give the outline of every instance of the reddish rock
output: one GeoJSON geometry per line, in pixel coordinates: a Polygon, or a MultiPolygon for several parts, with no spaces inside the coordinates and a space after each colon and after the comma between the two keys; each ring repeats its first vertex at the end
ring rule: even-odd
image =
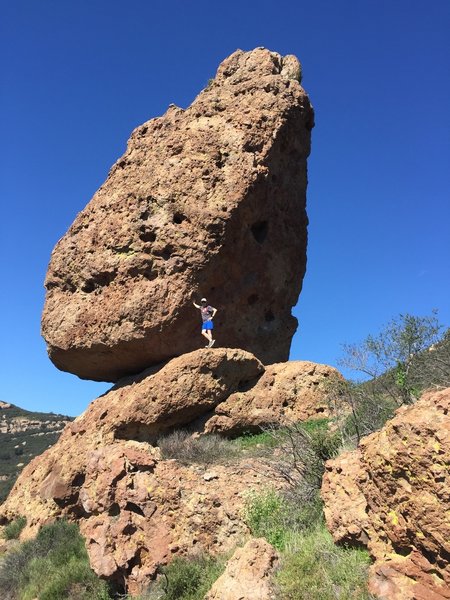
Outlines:
{"type": "Polygon", "coordinates": [[[206,297],[218,309],[215,334],[219,345],[250,350],[266,364],[286,360],[297,321],[290,313],[300,293],[306,262],[306,160],[309,153],[313,113],[307,95],[299,84],[300,66],[295,56],[284,57],[261,48],[248,52],[237,51],[221,64],[215,78],[185,111],[172,105],[164,116],[149,121],[132,132],[126,152],[112,168],[107,179],[53,250],[45,284],[47,292],[41,327],[50,357],[57,367],[88,379],[113,381],[201,346],[199,315],[192,305],[192,298],[206,297]]]}
{"type": "Polygon", "coordinates": [[[272,600],[276,597],[273,589],[272,578],[279,559],[278,553],[264,538],[248,540],[245,546],[236,550],[232,557],[227,563],[225,571],[214,584],[209,592],[205,597],[205,600],[272,600]]]}
{"type": "Polygon", "coordinates": [[[161,460],[159,449],[152,445],[161,433],[184,424],[209,411],[239,388],[258,378],[263,371],[261,363],[249,353],[232,349],[200,350],[174,359],[159,371],[146,373],[123,381],[108,393],[95,400],[83,414],[67,426],[56,444],[24,468],[8,498],[0,508],[0,521],[9,522],[21,515],[27,516],[27,524],[21,535],[22,539],[33,537],[42,525],[62,516],[78,522],[85,539],[92,566],[98,574],[123,584],[133,594],[140,592],[154,575],[158,566],[167,562],[174,556],[189,554],[199,549],[213,553],[230,550],[247,531],[241,515],[245,494],[250,490],[272,484],[273,473],[265,475],[263,466],[256,461],[245,464],[215,465],[213,470],[201,465],[183,466],[172,460],[161,460]]]}
{"type": "Polygon", "coordinates": [[[207,420],[203,430],[208,433],[214,432],[235,435],[245,432],[259,431],[263,426],[280,425],[317,418],[329,417],[330,413],[327,401],[327,383],[332,379],[341,377],[338,371],[331,367],[304,361],[290,361],[267,366],[261,378],[248,390],[235,392],[215,408],[213,416],[207,420]]]}
{"type": "Polygon", "coordinates": [[[142,443],[126,442],[95,451],[91,455],[79,500],[86,513],[80,520],[80,529],[85,538],[92,568],[99,575],[123,584],[131,594],[139,594],[155,575],[158,567],[169,562],[175,556],[187,555],[200,551],[216,554],[229,551],[248,531],[241,517],[246,493],[269,484],[269,479],[258,473],[257,462],[244,465],[219,465],[215,467],[215,477],[205,479],[206,468],[202,466],[182,466],[174,460],[164,461],[152,459],[142,443]]]}
{"type": "Polygon", "coordinates": [[[369,588],[381,600],[440,600],[450,598],[450,523],[448,517],[450,502],[449,466],[450,462],[450,387],[443,391],[426,393],[415,405],[399,409],[395,417],[379,431],[363,439],[358,449],[327,462],[322,489],[327,525],[337,542],[366,545],[375,559],[370,575],[369,588]]]}

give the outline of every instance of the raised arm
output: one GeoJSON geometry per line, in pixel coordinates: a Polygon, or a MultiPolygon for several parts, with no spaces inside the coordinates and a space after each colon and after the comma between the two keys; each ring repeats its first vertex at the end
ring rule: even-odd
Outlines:
{"type": "Polygon", "coordinates": [[[201,305],[195,304],[197,303],[193,302],[194,307],[198,309],[202,308],[199,306],[201,305]]]}

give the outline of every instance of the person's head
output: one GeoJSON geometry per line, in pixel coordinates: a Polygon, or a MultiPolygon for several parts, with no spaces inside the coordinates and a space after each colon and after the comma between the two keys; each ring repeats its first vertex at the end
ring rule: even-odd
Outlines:
{"type": "Polygon", "coordinates": [[[204,306],[208,305],[207,304],[207,300],[206,298],[202,298],[201,300],[201,304],[204,306]]]}

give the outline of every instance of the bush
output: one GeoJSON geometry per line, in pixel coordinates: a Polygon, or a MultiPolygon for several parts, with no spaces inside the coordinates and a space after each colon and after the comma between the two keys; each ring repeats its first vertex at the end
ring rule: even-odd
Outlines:
{"type": "Polygon", "coordinates": [[[349,381],[342,381],[331,385],[328,391],[328,397],[332,410],[336,416],[336,423],[340,432],[342,444],[350,447],[356,445],[362,437],[382,428],[387,421],[392,418],[398,405],[391,395],[379,392],[374,386],[373,382],[359,384],[349,381]]]}
{"type": "Polygon", "coordinates": [[[253,536],[258,537],[263,537],[276,548],[279,550],[283,549],[286,541],[287,529],[286,525],[287,517],[287,506],[280,495],[274,490],[268,490],[261,493],[252,493],[248,495],[244,508],[243,517],[253,536]]]}
{"type": "Polygon", "coordinates": [[[413,403],[424,389],[431,385],[444,386],[450,384],[450,337],[448,332],[442,336],[442,326],[438,321],[436,310],[430,316],[420,317],[408,314],[400,315],[388,323],[377,336],[370,335],[359,344],[344,344],[344,356],[339,362],[342,366],[362,374],[364,378],[375,383],[375,392],[390,395],[397,405],[413,403]],[[438,348],[438,352],[429,351],[438,348]],[[430,373],[434,379],[430,380],[430,373]]]}
{"type": "Polygon", "coordinates": [[[324,471],[324,461],[336,454],[341,441],[338,434],[329,432],[326,420],[321,420],[321,423],[294,423],[279,429],[271,428],[267,430],[274,440],[275,451],[269,449],[261,460],[266,464],[266,468],[272,471],[274,477],[284,480],[289,486],[289,494],[302,504],[315,501],[320,488],[324,471]]]}
{"type": "Polygon", "coordinates": [[[225,557],[214,558],[207,556],[200,555],[195,557],[185,558],[177,557],[167,566],[162,569],[162,577],[157,583],[152,585],[147,592],[142,598],[142,600],[202,600],[213,584],[222,573],[225,567],[225,557]]]}
{"type": "Polygon", "coordinates": [[[370,558],[368,552],[360,549],[349,549],[341,547],[335,545],[331,536],[322,521],[307,531],[298,531],[292,535],[281,559],[281,565],[277,575],[278,593],[277,597],[281,600],[360,600],[367,600],[371,597],[367,590],[367,570],[370,563],[370,558]]]}
{"type": "Polygon", "coordinates": [[[25,600],[31,600],[37,597],[41,600],[60,600],[64,598],[71,598],[79,600],[108,600],[109,596],[106,583],[100,580],[90,568],[88,558],[83,539],[79,534],[77,526],[64,521],[60,521],[43,527],[35,539],[25,542],[5,556],[0,566],[0,586],[6,598],[25,600]]]}
{"type": "Polygon", "coordinates": [[[14,539],[18,539],[20,535],[21,531],[22,531],[26,524],[26,518],[22,516],[5,526],[3,533],[4,538],[8,540],[14,539]]]}
{"type": "Polygon", "coordinates": [[[257,449],[271,448],[275,447],[276,441],[269,431],[263,431],[259,433],[246,433],[234,439],[233,442],[239,452],[248,452],[252,453],[259,450],[257,449]]]}
{"type": "Polygon", "coordinates": [[[237,455],[236,449],[233,443],[215,434],[201,436],[197,438],[193,438],[190,433],[186,431],[179,430],[158,439],[157,444],[160,448],[164,459],[176,459],[183,463],[188,464],[192,463],[209,464],[220,462],[231,458],[237,455]]]}

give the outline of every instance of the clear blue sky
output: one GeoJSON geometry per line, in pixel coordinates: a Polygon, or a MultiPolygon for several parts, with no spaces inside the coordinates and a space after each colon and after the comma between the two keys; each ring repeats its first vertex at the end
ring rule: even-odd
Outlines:
{"type": "Polygon", "coordinates": [[[306,359],[335,365],[344,342],[357,342],[402,311],[424,316],[437,307],[443,323],[450,326],[450,206],[449,202],[450,2],[406,0],[211,1],[109,0],[1,0],[1,203],[1,371],[0,399],[28,408],[76,415],[110,385],[87,382],[58,371],[48,359],[39,330],[44,295],[43,282],[51,249],[106,177],[111,164],[122,154],[132,128],[164,112],[171,101],[185,108],[213,75],[220,61],[235,50],[264,46],[284,54],[295,53],[303,63],[305,87],[317,112],[309,168],[308,212],[310,217],[308,267],[303,293],[294,312],[301,322],[292,346],[291,359],[306,359]]]}

